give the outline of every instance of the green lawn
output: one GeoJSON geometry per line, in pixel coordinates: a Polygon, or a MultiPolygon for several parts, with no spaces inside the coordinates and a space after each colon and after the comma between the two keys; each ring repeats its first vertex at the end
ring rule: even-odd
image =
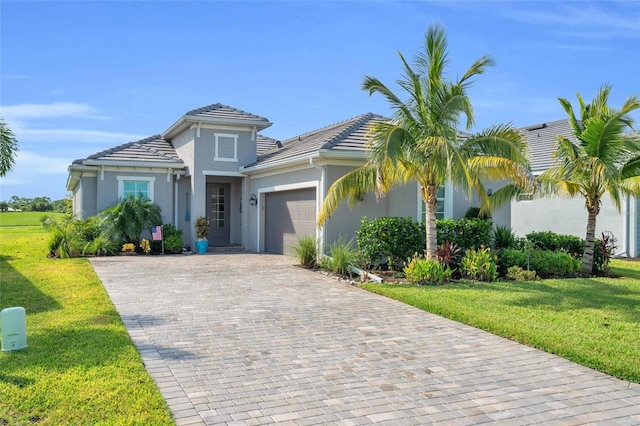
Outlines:
{"type": "Polygon", "coordinates": [[[0,353],[0,425],[116,424],[165,425],[174,424],[169,411],[155,384],[146,371],[141,360],[104,288],[86,259],[53,260],[45,258],[47,234],[38,226],[24,226],[25,222],[31,222],[36,215],[23,213],[2,213],[0,232],[0,309],[19,305],[26,309],[28,348],[19,351],[0,353]],[[11,215],[11,223],[22,226],[6,226],[11,215]]]}
{"type": "Polygon", "coordinates": [[[42,217],[46,215],[53,216],[64,216],[60,213],[46,212],[0,212],[0,227],[21,226],[40,226],[42,217]]]}
{"type": "Polygon", "coordinates": [[[428,311],[561,356],[575,362],[625,380],[640,383],[640,262],[614,260],[611,264],[613,271],[619,278],[560,279],[520,283],[508,282],[488,283],[462,282],[437,287],[383,284],[362,284],[363,288],[409,304],[428,311]]]}

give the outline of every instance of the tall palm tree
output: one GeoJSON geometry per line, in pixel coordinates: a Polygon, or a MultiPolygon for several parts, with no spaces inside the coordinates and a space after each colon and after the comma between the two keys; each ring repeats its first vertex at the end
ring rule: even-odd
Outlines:
{"type": "Polygon", "coordinates": [[[18,150],[18,142],[10,128],[0,115],[0,177],[3,177],[12,170],[15,163],[15,156],[18,150]]]}
{"type": "Polygon", "coordinates": [[[640,99],[636,96],[628,96],[621,109],[615,109],[608,106],[608,98],[612,88],[607,85],[603,85],[590,103],[586,103],[578,92],[577,97],[581,116],[577,117],[570,102],[562,97],[558,100],[567,114],[575,141],[558,134],[558,146],[554,154],[558,164],[538,176],[541,192],[545,195],[559,195],[571,197],[581,196],[584,200],[588,215],[585,244],[582,263],[585,272],[589,273],[593,272],[594,244],[596,221],[604,194],[608,192],[615,207],[620,211],[622,195],[627,194],[640,197],[640,137],[624,131],[633,129],[633,119],[629,116],[630,112],[640,108],[640,99]]]}
{"type": "Polygon", "coordinates": [[[448,64],[447,40],[443,29],[438,26],[430,26],[425,35],[424,52],[415,53],[413,68],[399,52],[404,74],[397,83],[409,99],[403,100],[375,77],[365,77],[362,88],[370,94],[378,93],[385,97],[394,112],[392,121],[376,124],[371,130],[367,147],[369,155],[366,164],[345,175],[330,187],[321,208],[318,221],[321,225],[345,198],[352,206],[364,192],[374,191],[378,197],[389,191],[394,185],[414,180],[418,182],[421,196],[426,205],[426,255],[433,258],[437,253],[436,217],[438,187],[449,181],[456,187],[465,190],[469,196],[476,190],[485,213],[507,201],[531,180],[529,171],[527,145],[520,133],[509,125],[497,125],[477,134],[462,137],[457,129],[463,116],[466,120],[466,130],[472,129],[474,121],[473,108],[467,94],[472,78],[483,73],[486,67],[493,65],[493,60],[487,56],[480,57],[456,82],[447,79],[445,70],[448,64]],[[483,185],[487,179],[505,180],[509,183],[489,197],[483,185]]]}

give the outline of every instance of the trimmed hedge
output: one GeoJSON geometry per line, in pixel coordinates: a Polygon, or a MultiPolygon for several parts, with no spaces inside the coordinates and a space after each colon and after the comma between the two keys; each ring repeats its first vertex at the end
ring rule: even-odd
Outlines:
{"type": "Polygon", "coordinates": [[[491,244],[492,226],[491,222],[480,219],[462,219],[458,220],[450,219],[440,219],[436,221],[438,245],[445,241],[449,241],[461,248],[463,252],[469,249],[474,250],[480,249],[482,245],[488,248],[491,244]]]}
{"type": "Polygon", "coordinates": [[[498,259],[499,273],[505,275],[510,267],[514,266],[518,266],[525,270],[533,270],[537,272],[537,275],[543,278],[554,277],[565,277],[574,275],[580,271],[580,260],[575,258],[567,253],[559,251],[554,251],[535,249],[524,251],[513,249],[505,249],[500,252],[498,259]]]}

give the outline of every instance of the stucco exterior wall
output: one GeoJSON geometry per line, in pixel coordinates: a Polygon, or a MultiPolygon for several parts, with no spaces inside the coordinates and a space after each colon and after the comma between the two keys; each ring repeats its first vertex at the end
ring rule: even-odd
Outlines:
{"type": "MultiPolygon", "coordinates": [[[[474,192],[469,200],[467,197],[468,193],[458,190],[453,190],[453,210],[452,219],[459,219],[463,218],[470,207],[479,207],[480,205],[477,194],[474,192]]],[[[491,213],[492,219],[494,226],[502,226],[511,227],[511,208],[509,202],[491,213]]],[[[504,185],[504,182],[493,182],[485,184],[486,189],[495,192],[504,185]]]]}
{"type": "MultiPolygon", "coordinates": [[[[561,234],[574,235],[585,239],[588,215],[582,198],[567,199],[556,197],[539,199],[528,201],[512,201],[511,206],[511,228],[517,235],[522,237],[531,232],[538,231],[550,231],[561,234]]],[[[605,196],[603,200],[601,209],[596,222],[596,238],[604,231],[611,231],[617,239],[619,244],[624,233],[625,218],[623,209],[621,214],[615,208],[609,197],[605,196]]]]}
{"type": "Polygon", "coordinates": [[[85,219],[98,213],[97,206],[97,178],[94,176],[83,176],[78,186],[80,188],[79,197],[80,202],[79,205],[79,216],[84,219],[85,219]]]}
{"type": "Polygon", "coordinates": [[[251,251],[260,251],[259,243],[264,244],[264,205],[263,201],[265,193],[275,190],[285,190],[315,187],[313,188],[320,188],[321,184],[321,171],[310,166],[302,169],[270,175],[264,175],[256,177],[250,177],[248,183],[248,190],[245,196],[247,200],[244,204],[248,210],[246,216],[249,223],[244,223],[246,239],[244,243],[245,247],[251,251]],[[250,206],[248,202],[248,198],[251,194],[255,194],[259,201],[258,206],[250,206]]]}
{"type": "Polygon", "coordinates": [[[211,170],[229,172],[238,172],[240,166],[255,162],[256,158],[256,142],[251,140],[253,134],[249,131],[243,131],[223,129],[201,129],[200,133],[200,137],[195,136],[194,169],[199,172],[203,170],[211,170]],[[237,161],[215,161],[215,134],[233,135],[237,136],[237,161]]]}

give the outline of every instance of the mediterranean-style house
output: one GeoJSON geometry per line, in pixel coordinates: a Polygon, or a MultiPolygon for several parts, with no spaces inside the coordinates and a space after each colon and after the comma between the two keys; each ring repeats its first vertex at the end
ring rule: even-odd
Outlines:
{"type": "MultiPolygon", "coordinates": [[[[80,218],[94,215],[129,195],[141,194],[160,206],[164,223],[170,223],[183,230],[186,245],[193,245],[195,234],[192,222],[199,216],[208,217],[210,225],[209,241],[212,246],[237,245],[254,252],[287,253],[298,237],[309,235],[317,237],[324,247],[340,238],[353,239],[362,217],[401,216],[422,220],[424,211],[417,184],[409,184],[396,188],[383,198],[377,199],[374,194],[366,194],[352,210],[343,204],[320,229],[316,223],[316,216],[327,190],[334,181],[365,162],[367,133],[373,124],[387,118],[368,113],[279,142],[259,133],[273,124],[266,118],[218,103],[187,112],[161,134],[121,145],[72,162],[66,187],[72,194],[74,215],[80,218]]],[[[584,236],[586,228],[586,212],[580,200],[535,200],[523,197],[493,213],[494,223],[509,226],[520,235],[533,231],[547,230],[584,236]]],[[[598,232],[612,231],[626,255],[636,256],[640,245],[639,200],[627,199],[623,215],[605,205],[598,219],[598,232]]],[[[569,134],[566,120],[522,129],[530,144],[534,174],[542,171],[551,164],[556,133],[569,134]]],[[[445,184],[439,191],[439,217],[461,218],[474,202],[445,184]]],[[[486,187],[492,190],[499,188],[499,182],[486,187]]]]}

